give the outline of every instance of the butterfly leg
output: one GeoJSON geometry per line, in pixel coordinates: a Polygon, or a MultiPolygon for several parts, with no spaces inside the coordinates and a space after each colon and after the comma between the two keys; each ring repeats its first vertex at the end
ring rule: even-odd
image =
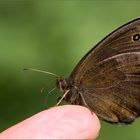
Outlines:
{"type": "Polygon", "coordinates": [[[84,106],[88,108],[91,112],[92,115],[93,113],[93,112],[89,106],[87,104],[82,94],[83,93],[80,93],[83,103],[84,106]]]}
{"type": "Polygon", "coordinates": [[[61,99],[57,98],[59,99],[56,105],[57,106],[60,104],[67,94],[68,94],[69,90],[67,90],[63,95],[62,97],[59,98],[61,99]]]}
{"type": "Polygon", "coordinates": [[[61,96],[57,98],[57,104],[59,102],[62,97],[63,96],[61,96]]]}

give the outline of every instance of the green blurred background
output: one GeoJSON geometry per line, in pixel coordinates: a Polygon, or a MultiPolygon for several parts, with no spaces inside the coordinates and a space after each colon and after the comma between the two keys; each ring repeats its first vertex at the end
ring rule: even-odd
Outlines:
{"type": "MultiPolygon", "coordinates": [[[[28,67],[36,68],[50,71],[62,76],[67,77],[77,63],[86,52],[109,33],[121,25],[135,18],[140,16],[140,1],[95,1],[65,0],[54,0],[50,1],[44,0],[22,0],[17,1],[9,0],[10,1],[4,0],[0,2],[0,132],[11,126],[41,111],[45,108],[56,104],[56,99],[60,92],[56,91],[47,97],[47,93],[55,86],[55,79],[47,75],[33,72],[24,72],[20,71],[21,68],[28,67]],[[40,92],[43,86],[45,89],[43,93],[40,92]]],[[[101,132],[97,140],[136,140],[140,139],[140,119],[137,119],[132,125],[122,126],[114,125],[103,122],[101,122],[102,127],[101,132]]]]}

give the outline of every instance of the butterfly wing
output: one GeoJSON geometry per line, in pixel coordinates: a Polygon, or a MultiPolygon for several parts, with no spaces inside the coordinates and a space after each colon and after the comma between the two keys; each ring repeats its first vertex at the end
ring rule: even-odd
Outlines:
{"type": "Polygon", "coordinates": [[[69,78],[75,83],[78,83],[83,75],[84,73],[85,72],[95,65],[104,60],[111,57],[111,56],[115,56],[115,55],[127,52],[136,52],[140,51],[140,42],[138,41],[134,41],[133,38],[136,34],[140,34],[140,18],[130,22],[117,29],[106,37],[101,41],[94,47],[85,55],[74,69],[69,78]]]}
{"type": "Polygon", "coordinates": [[[84,74],[85,79],[81,79],[81,83],[80,87],[82,88],[82,95],[84,98],[88,106],[100,117],[107,121],[113,122],[116,123],[129,123],[133,121],[140,113],[140,52],[135,52],[131,53],[127,53],[118,55],[104,61],[103,61],[91,71],[84,74]]]}
{"type": "Polygon", "coordinates": [[[85,100],[88,106],[101,118],[105,120],[110,122],[121,123],[129,123],[133,121],[140,113],[140,19],[135,19],[137,20],[132,21],[121,27],[109,35],[86,54],[76,67],[71,74],[69,78],[73,83],[76,86],[81,89],[81,93],[85,100]]]}

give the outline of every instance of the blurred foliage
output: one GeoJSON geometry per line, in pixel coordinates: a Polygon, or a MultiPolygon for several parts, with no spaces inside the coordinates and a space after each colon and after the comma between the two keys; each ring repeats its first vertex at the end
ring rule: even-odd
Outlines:
{"type": "MultiPolygon", "coordinates": [[[[87,51],[109,33],[121,25],[139,16],[140,12],[140,1],[101,1],[95,0],[91,1],[83,0],[65,0],[67,1],[61,0],[21,0],[17,1],[9,0],[0,0],[0,78],[0,131],[1,131],[25,119],[30,116],[43,110],[47,107],[55,105],[57,96],[61,93],[57,91],[50,93],[47,100],[47,94],[55,85],[55,79],[47,75],[33,72],[24,72],[20,71],[21,68],[28,67],[36,68],[50,71],[62,76],[67,77],[77,63],[87,51]],[[45,86],[45,90],[42,94],[40,90],[45,86]]],[[[140,139],[139,128],[140,130],[140,119],[137,119],[132,125],[124,126],[113,125],[103,122],[100,135],[96,140],[136,140],[140,139]]]]}

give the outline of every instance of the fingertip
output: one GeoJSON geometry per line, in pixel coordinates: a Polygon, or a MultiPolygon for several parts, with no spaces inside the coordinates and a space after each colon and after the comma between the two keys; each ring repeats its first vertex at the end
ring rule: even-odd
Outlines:
{"type": "MultiPolygon", "coordinates": [[[[56,113],[59,117],[61,112],[61,121],[60,118],[59,118],[58,122],[59,120],[59,122],[57,126],[58,128],[55,130],[59,130],[61,135],[61,138],[79,139],[94,139],[98,136],[100,128],[100,123],[98,117],[87,108],[82,106],[74,105],[63,105],[65,106],[61,106],[50,109],[50,111],[54,112],[55,115],[56,113]],[[62,132],[64,133],[61,133],[62,132]]],[[[56,132],[53,133],[56,134],[56,132]]]]}
{"type": "Polygon", "coordinates": [[[12,127],[1,133],[0,138],[7,139],[34,139],[95,139],[98,135],[100,127],[100,123],[99,120],[95,114],[93,113],[88,109],[84,107],[75,105],[63,105],[65,106],[60,106],[51,108],[47,110],[41,112],[31,117],[12,127]]]}
{"type": "Polygon", "coordinates": [[[68,111],[69,109],[69,112],[67,112],[67,115],[71,116],[69,117],[73,116],[72,118],[74,119],[76,123],[74,124],[73,125],[73,129],[75,126],[75,135],[77,139],[94,139],[98,136],[100,128],[100,123],[98,118],[95,113],[91,112],[88,108],[82,106],[68,105],[64,107],[68,111]]]}

